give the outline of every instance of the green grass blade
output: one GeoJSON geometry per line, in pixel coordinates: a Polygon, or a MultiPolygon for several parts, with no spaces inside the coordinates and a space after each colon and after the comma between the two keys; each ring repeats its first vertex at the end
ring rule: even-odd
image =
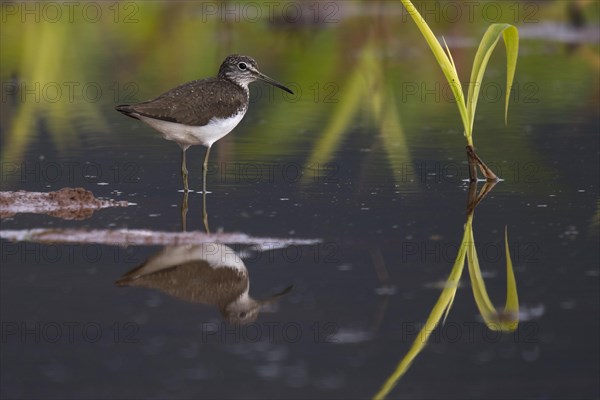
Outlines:
{"type": "Polygon", "coordinates": [[[477,305],[484,320],[489,320],[487,316],[494,313],[495,309],[487,293],[481,272],[476,249],[474,236],[472,226],[469,226],[468,232],[469,236],[467,244],[467,260],[470,278],[474,297],[477,305]]]}
{"type": "Polygon", "coordinates": [[[467,252],[467,260],[472,289],[476,304],[484,321],[489,329],[497,331],[514,331],[518,325],[518,319],[519,307],[517,290],[515,278],[509,251],[507,234],[505,231],[505,240],[507,263],[507,290],[505,306],[503,312],[498,312],[489,298],[481,272],[476,250],[472,228],[468,230],[469,236],[467,252]]]}
{"type": "Polygon", "coordinates": [[[505,124],[508,122],[508,110],[510,95],[516,70],[519,47],[519,35],[517,27],[512,26],[512,27],[503,31],[503,35],[506,49],[507,59],[507,83],[506,88],[505,111],[505,124]]]}
{"type": "Polygon", "coordinates": [[[470,125],[468,132],[472,132],[476,108],[483,78],[489,59],[501,36],[504,38],[507,57],[507,79],[505,109],[505,123],[507,122],[508,108],[511,90],[516,69],[519,43],[518,29],[514,26],[509,24],[492,24],[487,30],[480,43],[474,61],[469,86],[467,101],[467,114],[470,125]]]}
{"type": "Polygon", "coordinates": [[[442,40],[443,40],[447,55],[451,63],[453,68],[457,75],[457,70],[452,56],[450,50],[444,37],[442,35],[442,40]]]}
{"type": "Polygon", "coordinates": [[[423,327],[417,336],[408,352],[399,363],[393,372],[375,395],[373,399],[384,399],[394,387],[402,376],[406,373],[413,361],[424,348],[430,336],[442,318],[446,318],[453,303],[459,283],[464,267],[467,249],[468,231],[472,223],[471,215],[468,219],[460,248],[449,276],[442,292],[439,297],[423,327]]]}
{"type": "MultiPolygon", "coordinates": [[[[519,310],[519,304],[517,288],[512,262],[509,249],[508,238],[507,233],[507,229],[505,226],[505,240],[506,258],[507,280],[507,289],[506,298],[507,298],[504,311],[505,315],[513,316],[514,320],[513,323],[518,324],[519,310]]],[[[516,329],[516,325],[515,325],[513,329],[516,329]]]]}
{"type": "Polygon", "coordinates": [[[468,115],[463,90],[457,72],[451,59],[446,54],[443,48],[425,21],[410,0],[400,0],[414,21],[424,37],[432,51],[448,82],[456,100],[459,111],[465,130],[465,136],[471,137],[470,127],[473,125],[468,123],[468,115]]]}

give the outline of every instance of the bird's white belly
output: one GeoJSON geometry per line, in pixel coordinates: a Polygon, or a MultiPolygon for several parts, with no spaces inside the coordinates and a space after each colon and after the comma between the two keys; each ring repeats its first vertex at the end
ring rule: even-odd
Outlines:
{"type": "Polygon", "coordinates": [[[244,274],[248,273],[242,259],[237,255],[233,249],[225,245],[216,243],[203,243],[192,245],[167,246],[160,252],[150,258],[138,272],[139,275],[144,275],[156,272],[164,269],[194,261],[203,260],[207,262],[210,267],[214,269],[221,268],[230,268],[240,273],[244,274]]]}
{"type": "Polygon", "coordinates": [[[139,115],[138,118],[156,130],[160,132],[165,139],[175,141],[183,147],[187,147],[200,144],[209,147],[215,142],[229,133],[237,126],[244,116],[245,112],[241,112],[229,118],[223,119],[212,118],[208,124],[203,126],[193,126],[155,119],[139,115]]]}

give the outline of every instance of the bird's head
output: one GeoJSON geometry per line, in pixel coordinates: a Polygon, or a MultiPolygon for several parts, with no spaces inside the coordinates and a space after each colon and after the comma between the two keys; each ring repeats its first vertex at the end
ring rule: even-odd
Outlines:
{"type": "Polygon", "coordinates": [[[239,55],[229,55],[221,65],[218,75],[221,78],[226,79],[244,87],[247,88],[248,84],[254,81],[259,80],[263,81],[281,89],[293,95],[293,93],[290,89],[280,83],[265,75],[258,70],[258,66],[255,60],[249,56],[239,55]]]}

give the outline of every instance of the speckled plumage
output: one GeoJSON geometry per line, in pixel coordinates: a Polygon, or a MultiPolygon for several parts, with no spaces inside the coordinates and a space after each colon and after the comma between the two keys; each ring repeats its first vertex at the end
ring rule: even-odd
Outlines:
{"type": "Polygon", "coordinates": [[[247,292],[249,283],[247,273],[226,267],[216,268],[203,260],[195,260],[166,268],[152,273],[131,278],[125,277],[116,282],[121,286],[136,286],[156,289],[182,300],[194,303],[200,303],[217,306],[223,312],[227,305],[238,299],[243,293],[247,292]]]}
{"type": "Polygon", "coordinates": [[[126,115],[138,119],[139,115],[155,119],[192,126],[203,126],[208,124],[212,118],[222,119],[232,117],[240,112],[245,113],[248,107],[249,99],[248,84],[257,79],[261,79],[256,61],[250,57],[239,55],[230,55],[223,62],[216,77],[197,80],[186,83],[170,90],[151,100],[132,105],[120,105],[115,108],[126,115]],[[244,63],[248,69],[239,70],[240,63],[244,63]]]}
{"type": "Polygon", "coordinates": [[[185,191],[189,191],[187,179],[188,174],[186,165],[185,152],[192,145],[205,145],[207,149],[203,165],[203,192],[206,192],[206,176],[207,164],[211,146],[234,129],[243,118],[248,108],[249,100],[249,92],[248,85],[255,80],[261,80],[293,94],[290,89],[261,73],[255,60],[250,57],[241,55],[230,55],[223,62],[216,77],[192,81],[174,88],[151,100],[131,105],[126,104],[115,106],[116,110],[129,117],[140,120],[155,129],[166,139],[176,142],[182,148],[182,175],[185,191]]]}
{"type": "Polygon", "coordinates": [[[118,105],[117,110],[128,116],[138,119],[137,114],[145,117],[192,126],[206,126],[212,118],[225,119],[238,113],[247,111],[248,97],[248,89],[243,87],[224,78],[216,77],[189,82],[172,89],[152,100],[132,105],[118,105]]]}

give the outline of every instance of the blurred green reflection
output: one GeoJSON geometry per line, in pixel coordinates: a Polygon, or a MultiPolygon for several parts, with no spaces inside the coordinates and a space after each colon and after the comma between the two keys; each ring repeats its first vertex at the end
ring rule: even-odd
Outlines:
{"type": "MultiPolygon", "coordinates": [[[[414,158],[413,149],[424,146],[440,152],[438,160],[454,158],[462,149],[462,139],[448,130],[460,123],[444,92],[444,77],[424,46],[419,33],[399,2],[347,1],[337,3],[335,18],[295,22],[264,15],[260,18],[227,17],[206,14],[206,2],[152,2],[93,3],[102,10],[96,22],[84,17],[81,12],[52,21],[25,17],[11,7],[19,3],[2,3],[2,22],[0,39],[2,98],[1,109],[2,161],[20,162],[42,136],[47,135],[60,158],[66,151],[82,152],[89,137],[105,146],[140,146],[140,136],[131,134],[131,126],[118,119],[111,107],[120,102],[145,100],[183,82],[215,74],[221,59],[234,51],[254,56],[266,72],[279,78],[300,94],[295,97],[272,97],[287,96],[262,87],[237,133],[219,145],[237,160],[261,160],[300,159],[308,166],[340,160],[341,148],[350,139],[369,149],[382,147],[385,168],[399,183],[398,170],[414,158]]],[[[597,42],[582,42],[572,47],[527,37],[530,30],[547,21],[570,23],[571,15],[563,1],[535,3],[538,23],[528,23],[521,14],[516,22],[511,4],[500,3],[502,18],[488,22],[478,14],[457,24],[443,18],[430,20],[432,29],[445,35],[459,70],[473,59],[476,43],[469,40],[479,38],[490,22],[516,23],[523,32],[519,77],[513,87],[515,106],[509,134],[520,134],[528,127],[558,114],[576,115],[597,109],[600,103],[599,86],[600,59],[597,42]],[[568,89],[553,90],[552,82],[569,81],[568,89]],[[549,67],[548,52],[555,57],[549,67]]],[[[545,162],[527,135],[518,148],[483,133],[478,140],[485,160],[491,151],[511,155],[511,159],[545,162]]],[[[480,131],[493,130],[503,121],[502,95],[495,97],[483,88],[480,109],[485,118],[477,123],[480,131]]],[[[599,15],[597,2],[582,2],[581,13],[589,22],[599,15]]],[[[490,63],[490,84],[504,81],[501,63],[490,63]]],[[[420,2],[425,7],[436,7],[437,2],[420,2]]]]}

